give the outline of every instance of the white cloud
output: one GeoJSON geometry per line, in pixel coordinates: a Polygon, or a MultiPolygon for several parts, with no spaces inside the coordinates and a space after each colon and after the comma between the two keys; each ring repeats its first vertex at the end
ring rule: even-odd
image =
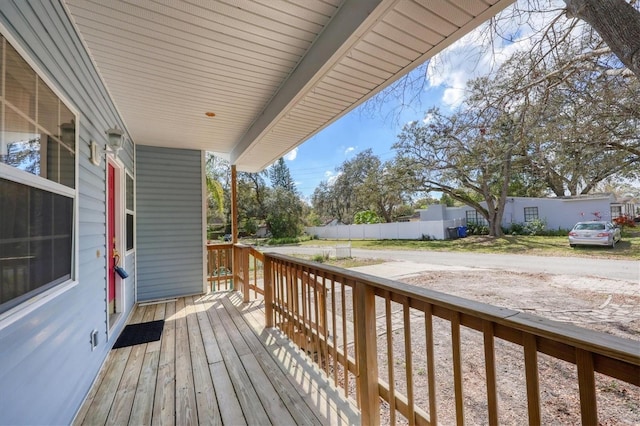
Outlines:
{"type": "Polygon", "coordinates": [[[356,148],[352,146],[349,147],[348,147],[344,150],[344,154],[345,156],[350,154],[351,152],[355,151],[356,148]]]}
{"type": "Polygon", "coordinates": [[[332,171],[326,171],[325,174],[324,173],[326,179],[329,186],[332,186],[340,175],[342,174],[342,172],[338,172],[336,173],[332,171]]]}
{"type": "Polygon", "coordinates": [[[288,161],[292,161],[296,159],[297,158],[298,148],[296,147],[284,156],[284,159],[288,161]]]}
{"type": "Polygon", "coordinates": [[[482,28],[476,29],[439,54],[432,58],[427,69],[427,75],[430,87],[439,87],[444,88],[442,99],[443,104],[450,107],[458,106],[465,98],[466,85],[469,80],[495,72],[506,59],[516,51],[530,50],[535,41],[536,35],[535,29],[543,28],[551,18],[555,17],[563,7],[563,2],[559,0],[554,1],[549,13],[536,13],[529,16],[529,22],[519,22],[515,19],[500,22],[500,30],[502,34],[511,34],[511,40],[496,40],[493,46],[487,47],[485,38],[482,34],[482,28]]]}

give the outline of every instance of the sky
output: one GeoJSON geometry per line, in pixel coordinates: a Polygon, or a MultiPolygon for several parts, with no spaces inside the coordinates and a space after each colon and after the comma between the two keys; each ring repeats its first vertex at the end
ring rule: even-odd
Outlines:
{"type": "MultiPolygon", "coordinates": [[[[460,104],[464,97],[464,89],[468,80],[486,74],[495,69],[515,50],[528,48],[531,44],[531,30],[529,26],[514,22],[512,28],[503,28],[504,33],[513,35],[509,40],[503,40],[502,44],[490,50],[483,49],[477,32],[472,32],[431,60],[427,72],[428,81],[426,86],[420,94],[420,104],[414,104],[404,108],[400,114],[394,114],[398,107],[398,101],[392,101],[381,106],[375,114],[370,109],[359,107],[335,122],[286,155],[285,159],[298,189],[308,201],[320,182],[330,180],[336,173],[336,168],[346,160],[369,148],[383,161],[393,158],[396,154],[391,148],[406,122],[424,119],[425,113],[430,107],[436,106],[445,111],[451,109],[460,104]]],[[[536,16],[534,20],[548,19],[548,17],[536,16]]]]}
{"type": "Polygon", "coordinates": [[[396,105],[392,103],[384,104],[375,114],[363,108],[357,108],[314,136],[287,155],[285,159],[298,189],[308,199],[320,182],[324,180],[329,180],[336,175],[336,168],[346,160],[369,148],[383,161],[390,160],[396,155],[392,147],[405,122],[421,119],[428,108],[427,104],[434,105],[438,103],[442,90],[433,90],[433,93],[424,93],[421,109],[416,106],[406,108],[398,114],[394,114],[396,105]]]}

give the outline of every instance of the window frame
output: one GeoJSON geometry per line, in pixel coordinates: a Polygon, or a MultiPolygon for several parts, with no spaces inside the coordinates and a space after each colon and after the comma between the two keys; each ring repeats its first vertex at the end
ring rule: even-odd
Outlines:
{"type": "Polygon", "coordinates": [[[612,221],[617,218],[625,215],[623,212],[623,206],[621,205],[611,205],[610,208],[610,213],[611,219],[612,221]],[[614,213],[614,209],[616,210],[614,213]]]}
{"type": "Polygon", "coordinates": [[[465,219],[468,223],[472,223],[478,226],[488,226],[488,221],[475,209],[471,209],[473,210],[465,210],[465,219]],[[470,219],[470,214],[475,217],[470,219]]]}
{"type": "Polygon", "coordinates": [[[124,225],[125,231],[125,252],[127,255],[135,252],[136,248],[136,185],[135,178],[132,172],[125,168],[125,179],[124,186],[125,200],[124,205],[125,209],[125,221],[124,225]],[[128,229],[127,218],[128,215],[131,215],[133,220],[133,227],[132,231],[133,245],[131,249],[127,248],[128,229]],[[127,179],[131,178],[133,186],[133,192],[132,197],[133,209],[127,209],[127,198],[128,196],[127,179]]]}
{"type": "MultiPolygon", "coordinates": [[[[6,28],[1,22],[0,25],[0,34],[5,40],[32,69],[38,78],[53,92],[75,117],[74,154],[74,188],[53,181],[6,164],[0,163],[0,177],[7,180],[71,198],[73,200],[72,239],[70,278],[38,293],[24,301],[0,314],[0,330],[14,323],[79,284],[79,162],[80,154],[79,143],[80,115],[77,108],[61,91],[21,45],[6,28]]],[[[0,120],[4,120],[5,105],[3,100],[0,104],[0,120]]],[[[1,82],[4,86],[4,78],[0,74],[1,82]]],[[[4,61],[4,55],[0,60],[4,61]]]]}
{"type": "Polygon", "coordinates": [[[523,208],[524,220],[525,223],[531,222],[535,220],[539,219],[539,210],[537,206],[533,206],[529,207],[525,207],[523,208]],[[535,210],[535,217],[533,217],[533,213],[532,212],[534,208],[535,210]]]}

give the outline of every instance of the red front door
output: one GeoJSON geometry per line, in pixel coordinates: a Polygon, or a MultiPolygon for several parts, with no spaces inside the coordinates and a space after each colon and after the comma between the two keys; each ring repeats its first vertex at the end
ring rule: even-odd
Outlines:
{"type": "Polygon", "coordinates": [[[107,253],[108,265],[107,269],[108,291],[108,313],[113,315],[116,311],[115,300],[116,276],[114,268],[115,264],[115,255],[116,251],[115,242],[115,169],[111,164],[107,164],[107,253]]]}

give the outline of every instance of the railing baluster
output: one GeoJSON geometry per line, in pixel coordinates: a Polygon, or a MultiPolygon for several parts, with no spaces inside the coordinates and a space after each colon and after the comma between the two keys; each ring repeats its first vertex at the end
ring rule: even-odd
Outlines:
{"type": "Polygon", "coordinates": [[[335,289],[335,277],[333,274],[331,277],[331,293],[332,327],[332,340],[333,346],[332,351],[333,361],[334,383],[336,387],[338,384],[338,368],[337,345],[337,314],[336,310],[335,289]]]}
{"type": "Polygon", "coordinates": [[[413,373],[412,356],[411,333],[411,325],[409,301],[410,300],[406,299],[403,302],[403,313],[405,353],[405,361],[406,381],[408,405],[408,419],[409,425],[415,425],[415,406],[413,388],[413,373]]]}
{"type": "Polygon", "coordinates": [[[273,319],[274,311],[273,313],[274,293],[274,284],[272,279],[271,270],[271,261],[269,257],[265,257],[264,262],[264,271],[263,275],[264,289],[265,319],[265,327],[269,328],[273,327],[273,319]]]}
{"type": "Polygon", "coordinates": [[[489,321],[483,321],[484,350],[486,378],[487,396],[488,410],[489,424],[493,426],[498,425],[498,413],[497,392],[496,379],[495,360],[494,333],[493,324],[489,321]]]}
{"type": "Polygon", "coordinates": [[[456,421],[457,425],[464,425],[463,387],[462,372],[461,347],[460,324],[460,316],[459,312],[453,312],[451,320],[452,343],[453,361],[454,382],[456,417],[456,421]]]}
{"type": "Polygon", "coordinates": [[[598,424],[597,404],[594,371],[593,357],[591,353],[582,349],[576,348],[576,362],[578,374],[578,380],[580,397],[581,415],[582,424],[587,425],[598,424]]]}
{"type": "Polygon", "coordinates": [[[318,363],[322,370],[323,362],[323,354],[321,348],[319,310],[319,291],[318,276],[314,273],[313,280],[314,309],[315,323],[315,344],[312,346],[315,348],[317,355],[318,363]]]}
{"type": "Polygon", "coordinates": [[[426,341],[427,366],[429,397],[429,420],[432,425],[436,425],[437,423],[436,386],[435,383],[435,365],[434,342],[433,332],[432,311],[432,304],[427,304],[424,312],[426,341]]]}
{"type": "Polygon", "coordinates": [[[347,330],[346,315],[346,303],[345,299],[346,293],[346,284],[343,278],[340,284],[341,284],[341,308],[342,325],[343,347],[344,356],[343,357],[343,383],[345,392],[345,396],[348,398],[349,393],[348,392],[349,373],[348,362],[347,330]]]}
{"type": "Polygon", "coordinates": [[[386,328],[387,352],[387,362],[389,386],[389,396],[390,422],[391,426],[396,424],[395,386],[394,368],[393,349],[393,330],[391,306],[390,294],[388,292],[385,296],[385,306],[386,328]]]}
{"type": "Polygon", "coordinates": [[[247,304],[250,300],[250,294],[249,271],[249,251],[248,247],[244,247],[240,249],[242,263],[243,263],[242,267],[243,277],[243,287],[242,285],[243,293],[243,302],[247,304]]]}
{"type": "Polygon", "coordinates": [[[534,335],[524,332],[523,339],[526,383],[528,407],[529,425],[537,425],[541,424],[539,393],[539,384],[537,358],[537,347],[536,338],[534,335]]]}

